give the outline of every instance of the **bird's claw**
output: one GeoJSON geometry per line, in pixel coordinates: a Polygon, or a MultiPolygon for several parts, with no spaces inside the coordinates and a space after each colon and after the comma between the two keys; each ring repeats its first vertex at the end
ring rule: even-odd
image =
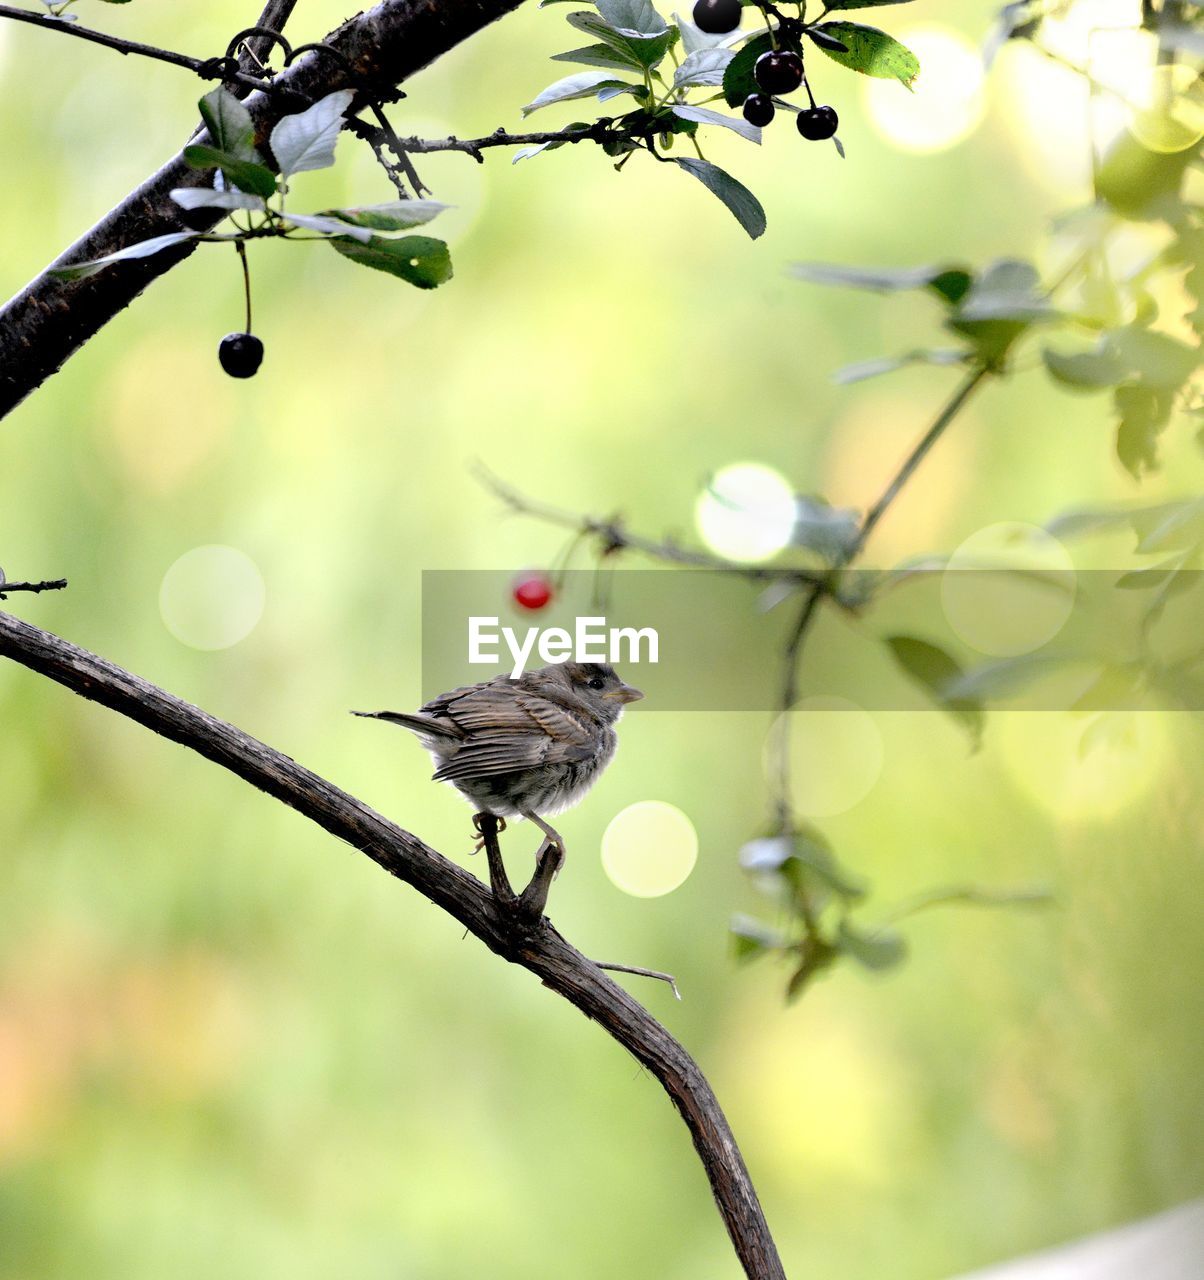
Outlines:
{"type": "Polygon", "coordinates": [[[554,879],[563,867],[565,860],[565,850],[562,842],[545,837],[536,852],[536,864],[539,865],[545,853],[549,851],[554,851],[555,864],[552,875],[554,879]]]}
{"type": "Polygon", "coordinates": [[[481,813],[477,813],[472,816],[473,825],[479,837],[476,841],[471,851],[473,855],[479,853],[486,843],[486,839],[482,833],[481,820],[487,817],[492,817],[496,824],[496,831],[499,835],[506,830],[506,820],[502,817],[481,813]]]}

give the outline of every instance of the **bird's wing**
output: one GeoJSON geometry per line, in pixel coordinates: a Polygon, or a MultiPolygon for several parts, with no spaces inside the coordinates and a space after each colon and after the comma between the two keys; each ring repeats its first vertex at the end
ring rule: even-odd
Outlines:
{"type": "Polygon", "coordinates": [[[523,771],[539,766],[588,760],[596,748],[588,728],[568,710],[543,697],[498,686],[486,686],[459,700],[448,710],[454,720],[468,735],[462,746],[437,771],[434,779],[456,781],[523,771]]]}

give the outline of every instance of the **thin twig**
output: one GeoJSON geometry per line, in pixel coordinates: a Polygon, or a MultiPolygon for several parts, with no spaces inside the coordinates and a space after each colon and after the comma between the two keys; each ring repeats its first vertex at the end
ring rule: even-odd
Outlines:
{"type": "Polygon", "coordinates": [[[964,406],[974,392],[994,370],[988,364],[978,364],[973,367],[943,407],[928,430],[908,456],[877,502],[871,507],[861,525],[856,539],[846,560],[846,564],[859,555],[870,535],[916,470],[964,406]]]}
{"type": "Polygon", "coordinates": [[[270,87],[268,83],[244,72],[239,71],[227,76],[219,70],[215,59],[201,59],[159,47],[120,38],[51,16],[0,4],[0,17],[26,23],[76,37],[114,50],[126,56],[134,55],[181,67],[207,79],[222,79],[245,87],[248,91],[263,90],[270,87]]]}
{"type": "Polygon", "coordinates": [[[869,509],[860,524],[855,538],[834,566],[831,580],[806,592],[783,655],[782,693],[778,704],[781,713],[774,750],[777,757],[778,791],[775,805],[779,831],[786,832],[793,829],[790,789],[789,712],[798,699],[799,666],[806,639],[817,617],[822,598],[831,594],[830,585],[840,571],[847,567],[861,554],[869,537],[920,465],[963,408],[974,392],[994,370],[989,364],[979,363],[972,368],[942,407],[931,425],[907,456],[879,498],[869,509]]]}
{"type": "Polygon", "coordinates": [[[827,576],[812,570],[790,567],[772,567],[745,565],[700,551],[685,548],[668,539],[659,541],[630,533],[617,518],[608,520],[584,516],[527,498],[479,463],[475,468],[478,479],[498,496],[511,510],[549,523],[576,530],[597,539],[606,554],[629,549],[654,559],[727,573],[757,582],[780,581],[822,584],[827,576]]]}
{"type": "Polygon", "coordinates": [[[5,600],[7,593],[20,592],[38,593],[51,590],[60,590],[66,588],[68,584],[68,579],[45,580],[38,582],[6,582],[0,574],[0,600],[5,600]]]}
{"type": "Polygon", "coordinates": [[[498,910],[493,894],[478,879],[333,784],[238,729],[125,670],[9,614],[0,612],[0,653],[88,699],[105,706],[194,751],[290,807],[361,852],[397,878],[413,886],[502,957],[531,971],[549,988],[597,1022],[659,1080],[686,1123],[748,1280],[785,1280],[785,1273],[733,1134],[705,1076],[681,1044],[628,993],[567,942],[548,921],[520,936],[498,910]]]}
{"type": "Polygon", "coordinates": [[[463,152],[483,162],[482,151],[489,148],[540,145],[555,143],[573,144],[587,142],[636,140],[648,134],[664,132],[664,123],[644,130],[632,129],[609,129],[610,121],[599,121],[588,128],[566,129],[514,135],[501,128],[489,135],[472,139],[462,139],[452,136],[442,139],[404,138],[399,140],[404,150],[418,154],[445,152],[463,152]]]}
{"type": "MultiPolygon", "coordinates": [[[[255,25],[278,33],[282,33],[299,0],[268,0],[255,25]]],[[[262,35],[248,37],[244,44],[244,53],[240,60],[244,70],[250,71],[255,66],[263,67],[265,59],[269,56],[273,43],[269,37],[262,35]]]]}
{"type": "Polygon", "coordinates": [[[671,988],[676,999],[681,1002],[681,996],[674,977],[670,974],[645,968],[618,964],[599,962],[594,961],[597,967],[604,970],[621,972],[650,978],[666,982],[671,988]]]}

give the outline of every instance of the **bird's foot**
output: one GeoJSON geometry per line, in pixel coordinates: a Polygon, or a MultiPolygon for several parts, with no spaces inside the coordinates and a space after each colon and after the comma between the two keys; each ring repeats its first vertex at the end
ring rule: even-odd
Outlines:
{"type": "Polygon", "coordinates": [[[474,856],[486,845],[486,839],[482,833],[481,820],[487,817],[491,817],[496,824],[496,830],[499,835],[506,830],[506,822],[503,817],[491,815],[484,813],[473,814],[473,825],[479,837],[476,841],[471,851],[474,856]]]}
{"type": "Polygon", "coordinates": [[[536,863],[538,867],[546,853],[550,853],[553,860],[552,875],[554,879],[558,875],[565,862],[565,850],[563,840],[558,837],[554,839],[546,835],[535,855],[536,863]]]}

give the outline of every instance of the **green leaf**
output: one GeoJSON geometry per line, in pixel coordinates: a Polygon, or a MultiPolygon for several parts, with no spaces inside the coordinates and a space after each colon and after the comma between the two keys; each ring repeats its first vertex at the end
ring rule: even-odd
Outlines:
{"type": "Polygon", "coordinates": [[[747,33],[737,28],[734,32],[713,34],[703,32],[688,18],[674,12],[672,16],[679,31],[682,47],[687,56],[700,50],[732,45],[745,38],[747,33]]]}
{"type": "MultiPolygon", "coordinates": [[[[534,145],[520,149],[512,156],[511,163],[516,164],[521,160],[534,156],[546,150],[553,150],[570,144],[564,138],[534,145]]],[[[575,122],[564,127],[564,132],[588,131],[594,125],[584,122],[575,122]]]]}
{"type": "Polygon", "coordinates": [[[262,197],[250,195],[234,190],[217,190],[210,188],[176,188],[169,193],[171,199],[183,209],[212,208],[230,211],[237,210],[263,211],[266,206],[262,197]]]}
{"type": "Polygon", "coordinates": [[[266,198],[275,194],[277,188],[275,175],[263,165],[238,158],[203,144],[192,144],[184,148],[184,159],[189,166],[201,170],[218,169],[226,179],[241,191],[266,198]]]}
{"type": "Polygon", "coordinates": [[[1024,690],[1044,677],[1073,663],[1073,659],[1027,654],[983,664],[968,671],[945,686],[942,695],[951,702],[956,700],[976,702],[1009,697],[1024,690]]]}
{"type": "Polygon", "coordinates": [[[1061,514],[1050,521],[1044,527],[1046,532],[1052,536],[1062,539],[1085,535],[1116,527],[1129,522],[1132,513],[1122,509],[1111,508],[1102,510],[1085,509],[1081,510],[1072,510],[1061,514]]]}
{"type": "Polygon", "coordinates": [[[398,231],[427,223],[450,206],[440,201],[412,199],[367,206],[322,210],[321,215],[340,219],[357,226],[383,231],[398,231]]]}
{"type": "Polygon", "coordinates": [[[349,236],[362,244],[370,244],[374,238],[373,233],[368,229],[355,226],[337,218],[319,215],[305,215],[289,211],[284,215],[285,219],[294,226],[328,236],[349,236]]]}
{"type": "Polygon", "coordinates": [[[948,697],[946,691],[953,683],[963,678],[964,672],[959,663],[941,648],[917,637],[905,635],[893,635],[886,638],[886,642],[895,660],[906,674],[932,696],[968,731],[976,747],[980,745],[985,722],[985,715],[981,704],[973,699],[948,697]]]}
{"type": "Polygon", "coordinates": [[[818,830],[805,826],[794,834],[756,839],[748,842],[741,848],[739,858],[741,868],[753,874],[777,873],[799,889],[808,875],[812,875],[823,888],[845,899],[854,900],[864,896],[865,888],[839,865],[827,841],[818,830]]]}
{"type": "Polygon", "coordinates": [[[604,72],[583,72],[565,77],[544,89],[533,101],[522,108],[522,114],[526,116],[546,106],[562,102],[595,96],[599,90],[611,87],[626,89],[644,87],[631,85],[604,72]]]}
{"type": "Polygon", "coordinates": [[[606,22],[621,33],[642,36],[657,36],[667,31],[667,24],[648,0],[597,0],[597,8],[606,22]]]}
{"type": "Polygon", "coordinates": [[[1135,552],[1143,555],[1175,550],[1189,550],[1204,542],[1204,497],[1137,507],[1113,507],[1102,509],[1073,510],[1057,517],[1044,527],[1054,537],[1064,538],[1083,535],[1126,525],[1130,526],[1136,539],[1135,552]]]}
{"type": "Polygon", "coordinates": [[[614,70],[643,72],[643,64],[634,54],[626,50],[620,50],[603,43],[592,45],[554,55],[552,60],[571,62],[614,70]]]}
{"type": "Polygon", "coordinates": [[[839,40],[817,27],[813,27],[806,30],[806,34],[815,45],[826,52],[841,54],[849,53],[848,47],[839,40]]]}
{"type": "Polygon", "coordinates": [[[733,948],[736,960],[740,962],[747,962],[783,946],[785,941],[780,933],[752,917],[739,914],[732,917],[729,927],[733,938],[733,948]]]}
{"type": "Polygon", "coordinates": [[[972,277],[965,268],[952,266],[926,266],[915,268],[891,269],[848,267],[822,263],[797,263],[790,269],[795,277],[808,282],[834,286],[863,289],[875,292],[890,293],[926,288],[932,289],[948,302],[958,302],[971,287],[972,277]]]}
{"type": "Polygon", "coordinates": [[[724,127],[757,144],[761,142],[761,129],[749,123],[741,117],[732,117],[706,108],[685,104],[677,104],[671,107],[672,113],[680,119],[700,124],[724,127]]]}
{"type": "Polygon", "coordinates": [[[838,563],[851,551],[859,536],[860,522],[858,511],[850,508],[834,508],[822,499],[800,496],[796,501],[796,517],[791,539],[792,544],[812,550],[829,563],[838,563]]]}
{"type": "Polygon", "coordinates": [[[762,236],[766,226],[765,211],[754,194],[723,170],[707,161],[689,157],[676,157],[673,162],[695,177],[722,202],[737,219],[752,239],[762,236]]]}
{"type": "Polygon", "coordinates": [[[200,233],[192,231],[186,231],[167,234],[140,242],[99,258],[48,270],[50,274],[65,281],[72,281],[90,276],[111,263],[148,257],[168,248],[196,238],[200,233]]]}
{"type": "Polygon", "coordinates": [[[880,929],[868,934],[857,930],[846,921],[840,923],[835,941],[837,948],[869,970],[881,972],[896,967],[907,957],[907,947],[905,939],[894,930],[880,929]]]}
{"type": "Polygon", "coordinates": [[[974,282],[946,322],[949,327],[972,340],[981,359],[991,364],[1000,362],[1015,342],[1032,324],[1057,318],[1058,313],[1040,289],[1039,277],[1033,265],[1023,261],[1003,260],[991,264],[974,282]]]}
{"type": "Polygon", "coordinates": [[[760,91],[754,75],[755,64],[758,58],[773,47],[772,37],[766,32],[750,40],[739,50],[728,64],[723,76],[722,87],[727,106],[735,108],[741,107],[749,95],[760,91]]]}
{"type": "Polygon", "coordinates": [[[1048,371],[1056,380],[1073,389],[1088,391],[1098,391],[1114,385],[1125,377],[1126,371],[1124,364],[1112,353],[1102,346],[1093,351],[1065,354],[1047,348],[1042,350],[1042,357],[1048,371]]]}
{"type": "Polygon", "coordinates": [[[270,136],[271,150],[282,176],[287,177],[295,173],[320,169],[332,166],[335,158],[335,146],[344,123],[344,115],[355,96],[353,90],[340,90],[323,97],[303,112],[283,117],[274,127],[270,136]]]}
{"type": "Polygon", "coordinates": [[[1190,550],[1204,543],[1204,496],[1186,501],[1164,504],[1128,513],[1128,518],[1139,540],[1135,549],[1140,555],[1172,550],[1190,550]]]}
{"type": "Polygon", "coordinates": [[[974,352],[959,348],[942,348],[938,349],[918,349],[895,356],[871,359],[847,365],[837,370],[832,376],[832,381],[839,385],[849,385],[917,364],[925,364],[937,366],[950,366],[968,363],[974,352]]]}
{"type": "Polygon", "coordinates": [[[1168,392],[1157,390],[1138,381],[1131,381],[1118,386],[1114,393],[1114,406],[1119,419],[1117,431],[1116,450],[1119,460],[1134,479],[1140,479],[1144,473],[1156,470],[1158,465],[1157,446],[1159,437],[1169,422],[1174,397],[1168,392]]]}
{"type": "Polygon", "coordinates": [[[746,842],[739,851],[739,865],[746,871],[753,872],[780,871],[786,862],[794,856],[794,840],[789,834],[769,837],[762,837],[746,842]]]}
{"type": "Polygon", "coordinates": [[[907,3],[911,0],[827,0],[825,8],[831,11],[857,9],[907,3]]]}
{"type": "MultiPolygon", "coordinates": [[[[1173,556],[1150,568],[1130,571],[1119,576],[1114,585],[1120,590],[1147,590],[1171,585],[1173,580],[1178,577],[1185,566],[1187,557],[1180,553],[1173,556]]],[[[1190,585],[1190,580],[1185,577],[1180,586],[1190,585]]]]}
{"type": "Polygon", "coordinates": [[[973,285],[973,275],[963,268],[954,267],[939,270],[928,282],[928,287],[951,305],[955,305],[963,299],[973,285]]]}
{"type": "Polygon", "coordinates": [[[220,86],[201,98],[198,106],[214,148],[239,160],[260,163],[262,159],[254,146],[254,125],[249,112],[243,103],[224,87],[220,86]]]}
{"type": "Polygon", "coordinates": [[[797,886],[802,878],[811,873],[825,889],[845,899],[854,900],[864,896],[865,890],[837,861],[828,843],[819,831],[810,827],[804,827],[795,833],[755,839],[746,843],[740,850],[739,861],[742,869],[752,874],[778,874],[797,886]]]}
{"type": "Polygon", "coordinates": [[[1131,133],[1126,132],[1119,137],[1098,168],[1096,174],[1096,195],[1123,217],[1136,220],[1147,220],[1161,216],[1176,204],[1185,173],[1197,153],[1193,146],[1169,155],[1148,150],[1131,133]]]}
{"type": "Polygon", "coordinates": [[[1136,325],[1114,331],[1109,337],[1109,346],[1119,360],[1146,385],[1157,390],[1177,390],[1200,366],[1200,351],[1165,334],[1136,325]]]}
{"type": "Polygon", "coordinates": [[[957,316],[965,320],[1009,320],[1031,322],[1053,317],[1057,313],[1041,290],[1039,275],[1031,263],[1017,260],[1000,260],[988,266],[971,285],[959,304],[957,316]]]}
{"type": "Polygon", "coordinates": [[[722,85],[727,67],[736,56],[730,49],[720,48],[707,48],[688,54],[676,71],[674,77],[674,87],[681,88],[707,86],[714,87],[722,85]]]}
{"type": "Polygon", "coordinates": [[[567,16],[568,23],[615,50],[635,59],[641,67],[651,69],[658,65],[676,38],[676,29],[662,29],[660,33],[647,36],[617,29],[596,12],[578,11],[567,16]]]}
{"type": "Polygon", "coordinates": [[[842,898],[851,901],[865,897],[866,888],[838,862],[828,842],[817,829],[808,826],[798,830],[793,839],[793,850],[794,860],[817,878],[823,886],[842,898]]]}
{"type": "Polygon", "coordinates": [[[421,288],[433,288],[451,279],[453,273],[450,255],[446,243],[437,239],[419,236],[394,239],[375,237],[366,245],[349,238],[332,237],[329,243],[342,255],[362,265],[391,274],[421,288]]]}
{"type": "Polygon", "coordinates": [[[905,87],[911,88],[920,71],[919,61],[909,49],[889,35],[875,28],[845,21],[823,23],[817,30],[845,46],[847,52],[841,53],[822,44],[818,46],[829,58],[853,70],[873,77],[898,79],[905,87]]]}

